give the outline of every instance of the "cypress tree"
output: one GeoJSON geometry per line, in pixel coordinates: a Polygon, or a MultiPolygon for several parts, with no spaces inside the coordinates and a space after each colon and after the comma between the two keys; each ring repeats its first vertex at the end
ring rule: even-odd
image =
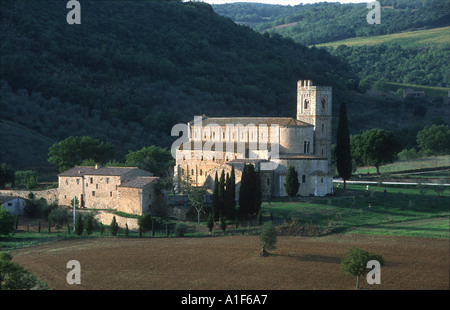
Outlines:
{"type": "Polygon", "coordinates": [[[350,179],[352,171],[352,163],[350,143],[350,136],[349,132],[347,115],[345,102],[342,102],[340,106],[338,126],[337,133],[337,141],[335,150],[336,156],[336,163],[338,172],[344,182],[344,192],[346,189],[346,180],[350,179]]]}
{"type": "Polygon", "coordinates": [[[83,220],[81,214],[78,214],[76,220],[75,227],[75,231],[78,236],[82,235],[84,226],[83,220]]]}
{"type": "Polygon", "coordinates": [[[87,226],[86,229],[87,234],[90,235],[93,233],[93,218],[90,214],[87,218],[86,223],[87,221],[86,226],[87,226]]]}
{"type": "Polygon", "coordinates": [[[234,166],[232,166],[231,174],[230,175],[228,179],[227,177],[226,185],[224,202],[225,204],[224,208],[225,213],[225,217],[229,219],[233,218],[235,215],[235,208],[236,204],[235,197],[236,196],[235,173],[234,166]]]}
{"type": "Polygon", "coordinates": [[[219,210],[218,214],[215,215],[217,220],[224,215],[225,199],[225,174],[223,169],[219,180],[218,193],[218,210],[219,210]]]}
{"type": "Polygon", "coordinates": [[[241,217],[248,217],[252,216],[258,212],[260,204],[260,190],[258,189],[257,174],[252,164],[246,164],[244,167],[241,180],[241,185],[239,195],[239,212],[241,217]]]}
{"type": "Polygon", "coordinates": [[[213,208],[214,218],[216,221],[216,216],[218,219],[219,209],[219,183],[217,171],[216,170],[215,177],[213,193],[213,208]]]}
{"type": "Polygon", "coordinates": [[[111,222],[111,229],[110,227],[112,236],[117,236],[117,235],[119,228],[118,224],[116,220],[116,218],[114,215],[113,218],[111,222]]]}
{"type": "Polygon", "coordinates": [[[288,195],[291,201],[292,201],[292,197],[296,196],[299,188],[300,184],[298,180],[298,173],[293,166],[289,166],[286,176],[285,183],[284,185],[286,194],[288,195]]]}
{"type": "Polygon", "coordinates": [[[207,219],[207,225],[208,229],[211,234],[214,227],[214,215],[211,213],[210,213],[207,219]]]}
{"type": "Polygon", "coordinates": [[[255,203],[254,201],[255,207],[255,213],[258,214],[261,206],[262,201],[261,182],[261,174],[259,166],[258,169],[255,175],[255,203]]]}
{"type": "Polygon", "coordinates": [[[248,170],[248,166],[249,165],[245,164],[242,173],[241,180],[241,184],[239,194],[239,214],[241,218],[245,218],[249,212],[249,194],[250,196],[249,188],[250,190],[249,181],[248,170]]]}

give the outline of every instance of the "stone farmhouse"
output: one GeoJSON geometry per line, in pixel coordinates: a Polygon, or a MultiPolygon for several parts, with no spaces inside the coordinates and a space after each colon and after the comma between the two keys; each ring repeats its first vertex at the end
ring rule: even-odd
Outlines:
{"type": "Polygon", "coordinates": [[[176,148],[176,165],[173,173],[179,178],[189,179],[194,186],[201,186],[212,189],[216,171],[220,177],[221,170],[229,174],[233,165],[235,168],[237,187],[240,180],[244,164],[249,163],[254,164],[256,169],[260,169],[262,190],[264,198],[287,196],[284,189],[285,178],[288,167],[292,165],[298,173],[300,185],[298,194],[306,196],[312,195],[321,196],[332,193],[331,144],[332,116],[332,88],[325,86],[313,86],[311,80],[300,80],[297,84],[297,118],[287,117],[268,118],[260,117],[215,118],[205,116],[197,117],[187,124],[188,140],[176,148]]]}
{"type": "Polygon", "coordinates": [[[70,205],[72,198],[77,197],[79,203],[82,208],[99,209],[113,209],[127,213],[141,215],[151,211],[156,201],[154,186],[158,180],[158,177],[154,177],[151,173],[135,167],[101,167],[97,165],[88,167],[75,167],[64,172],[58,175],[58,201],[60,205],[70,205]]]}
{"type": "Polygon", "coordinates": [[[26,199],[23,198],[18,196],[0,196],[0,205],[3,205],[5,209],[12,213],[14,215],[22,215],[23,213],[24,208],[26,199]]]}

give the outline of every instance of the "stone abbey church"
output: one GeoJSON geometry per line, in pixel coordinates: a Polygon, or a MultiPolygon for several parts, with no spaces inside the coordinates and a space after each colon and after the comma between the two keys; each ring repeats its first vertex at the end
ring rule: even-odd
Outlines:
{"type": "Polygon", "coordinates": [[[314,86],[310,80],[300,80],[297,84],[297,115],[296,119],[289,117],[252,117],[220,118],[201,116],[188,123],[188,141],[180,145],[176,150],[176,158],[175,175],[179,178],[187,179],[195,186],[200,186],[212,189],[216,172],[220,176],[221,172],[229,173],[234,165],[238,194],[243,167],[247,163],[254,164],[256,169],[260,169],[262,194],[265,199],[286,196],[284,188],[285,178],[289,166],[293,166],[297,172],[300,185],[298,195],[305,196],[323,196],[332,192],[331,146],[332,116],[332,88],[327,86],[314,86]]]}

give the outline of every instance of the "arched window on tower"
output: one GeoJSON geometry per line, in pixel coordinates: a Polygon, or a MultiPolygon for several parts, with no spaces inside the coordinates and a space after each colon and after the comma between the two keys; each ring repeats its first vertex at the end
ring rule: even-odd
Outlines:
{"type": "Polygon", "coordinates": [[[307,99],[305,99],[304,102],[304,109],[308,109],[309,100],[307,99]]]}
{"type": "Polygon", "coordinates": [[[326,100],[327,99],[323,98],[321,100],[321,105],[323,110],[325,110],[326,104],[326,100]]]}

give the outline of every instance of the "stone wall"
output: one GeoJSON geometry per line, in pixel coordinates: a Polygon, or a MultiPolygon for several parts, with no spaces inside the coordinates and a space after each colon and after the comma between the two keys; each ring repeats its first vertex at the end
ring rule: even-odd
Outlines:
{"type": "Polygon", "coordinates": [[[36,191],[30,190],[0,190],[0,195],[3,196],[18,196],[27,199],[30,192],[34,194],[37,199],[43,198],[47,200],[48,203],[52,203],[58,200],[58,191],[57,187],[52,189],[36,191]]]}
{"type": "Polygon", "coordinates": [[[114,216],[116,217],[116,220],[119,226],[119,227],[124,228],[128,225],[129,230],[137,231],[139,230],[138,219],[134,218],[127,218],[116,215],[110,212],[104,211],[96,211],[95,219],[96,219],[104,225],[110,225],[114,216]]]}

